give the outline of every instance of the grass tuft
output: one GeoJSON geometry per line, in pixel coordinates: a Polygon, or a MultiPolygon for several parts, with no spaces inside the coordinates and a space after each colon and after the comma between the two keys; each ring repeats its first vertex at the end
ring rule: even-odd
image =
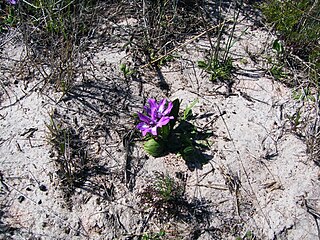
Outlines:
{"type": "Polygon", "coordinates": [[[48,141],[53,147],[56,153],[55,160],[60,169],[57,172],[61,180],[62,187],[68,198],[74,188],[81,184],[81,181],[84,176],[84,172],[86,168],[87,161],[88,161],[86,149],[86,145],[81,139],[80,135],[76,133],[74,129],[70,127],[65,127],[62,123],[56,120],[54,115],[49,117],[51,118],[49,125],[47,123],[48,135],[48,141]]]}
{"type": "MultiPolygon", "coordinates": [[[[266,19],[266,21],[273,25],[278,34],[278,38],[284,43],[283,60],[287,60],[291,66],[296,67],[305,72],[309,79],[308,83],[319,89],[320,56],[320,5],[319,1],[301,0],[303,1],[290,1],[286,0],[282,1],[274,0],[267,0],[262,3],[260,7],[266,19]]],[[[279,69],[274,69],[275,75],[278,75],[279,69]]]]}

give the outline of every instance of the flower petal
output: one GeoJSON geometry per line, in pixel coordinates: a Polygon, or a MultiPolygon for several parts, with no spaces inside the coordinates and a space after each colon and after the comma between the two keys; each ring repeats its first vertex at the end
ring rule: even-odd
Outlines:
{"type": "Polygon", "coordinates": [[[142,121],[135,127],[141,131],[143,136],[144,136],[148,133],[152,134],[152,135],[156,136],[158,135],[157,130],[157,128],[164,126],[168,124],[170,120],[174,119],[174,117],[172,116],[166,116],[169,115],[173,107],[173,103],[168,101],[166,100],[168,99],[162,99],[158,104],[156,100],[152,98],[148,99],[148,106],[144,106],[144,112],[138,113],[138,117],[142,121]]]}
{"type": "Polygon", "coordinates": [[[168,124],[168,122],[172,119],[174,118],[172,116],[168,117],[165,116],[163,117],[158,121],[156,126],[159,127],[166,126],[164,125],[168,124]]]}
{"type": "Polygon", "coordinates": [[[147,135],[147,133],[151,131],[151,129],[149,128],[143,131],[142,132],[143,137],[147,135]]]}
{"type": "Polygon", "coordinates": [[[171,102],[170,102],[169,101],[167,109],[164,111],[163,110],[163,114],[164,116],[169,114],[171,111],[173,107],[173,103],[171,102]]]}
{"type": "Polygon", "coordinates": [[[141,131],[143,136],[147,136],[145,135],[149,132],[151,132],[151,130],[150,126],[143,122],[140,123],[135,127],[141,131]]]}
{"type": "Polygon", "coordinates": [[[9,4],[14,5],[18,3],[18,0],[7,0],[6,2],[9,4]]]}
{"type": "Polygon", "coordinates": [[[151,110],[151,114],[150,115],[153,122],[156,122],[158,119],[158,115],[157,108],[152,108],[151,110]]]}
{"type": "Polygon", "coordinates": [[[150,124],[150,122],[152,122],[151,118],[142,114],[143,113],[138,113],[139,119],[143,122],[150,124]]]}
{"type": "Polygon", "coordinates": [[[150,107],[146,106],[144,106],[144,111],[145,109],[146,114],[150,116],[151,115],[151,111],[150,107]]]}
{"type": "Polygon", "coordinates": [[[142,131],[149,127],[146,123],[142,122],[141,122],[135,127],[138,129],[142,131]]]}
{"type": "Polygon", "coordinates": [[[157,109],[158,105],[155,99],[149,99],[148,101],[151,111],[153,110],[151,109],[157,109]]]}
{"type": "Polygon", "coordinates": [[[157,111],[162,114],[164,110],[166,102],[166,99],[162,99],[159,103],[157,111]]]}
{"type": "Polygon", "coordinates": [[[150,132],[151,132],[152,135],[157,136],[157,126],[153,126],[155,127],[152,127],[150,132]]]}

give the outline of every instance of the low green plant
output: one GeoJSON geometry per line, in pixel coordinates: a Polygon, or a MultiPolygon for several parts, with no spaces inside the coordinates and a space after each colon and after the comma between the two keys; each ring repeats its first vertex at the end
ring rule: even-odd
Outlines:
{"type": "Polygon", "coordinates": [[[192,103],[187,106],[183,112],[182,120],[187,121],[189,119],[193,116],[192,109],[199,101],[198,99],[195,99],[192,103]]]}
{"type": "MultiPolygon", "coordinates": [[[[147,212],[156,218],[154,219],[160,222],[160,223],[167,222],[171,219],[184,222],[193,222],[196,224],[206,222],[211,213],[207,208],[210,204],[203,199],[192,198],[188,202],[185,190],[186,183],[184,179],[180,181],[168,174],[155,172],[155,177],[149,180],[150,183],[139,193],[139,206],[143,212],[147,212]]],[[[170,239],[167,233],[165,236],[170,239]]]]}
{"type": "Polygon", "coordinates": [[[62,92],[64,95],[68,93],[68,92],[71,88],[71,85],[68,80],[62,79],[60,79],[59,83],[58,81],[59,88],[62,92]]]}
{"type": "Polygon", "coordinates": [[[275,39],[277,40],[274,40],[272,47],[274,51],[275,50],[277,54],[277,57],[280,57],[284,52],[284,47],[280,40],[279,39],[275,39]]]}
{"type": "Polygon", "coordinates": [[[311,90],[310,87],[306,87],[301,89],[295,90],[294,90],[292,95],[294,100],[301,101],[308,101],[315,102],[316,100],[316,99],[311,90]]]}
{"type": "Polygon", "coordinates": [[[233,62],[231,58],[227,58],[227,59],[221,61],[217,59],[213,59],[205,61],[203,60],[198,61],[198,67],[204,70],[208,73],[210,74],[210,81],[216,82],[219,81],[223,82],[228,81],[231,79],[232,73],[234,69],[233,64],[233,62]]]}
{"type": "Polygon", "coordinates": [[[162,229],[160,230],[158,231],[160,232],[155,233],[151,232],[153,233],[147,233],[143,234],[142,238],[140,239],[143,240],[158,240],[165,239],[165,235],[166,235],[165,231],[162,229]]]}
{"type": "Polygon", "coordinates": [[[134,74],[134,70],[131,70],[126,64],[122,63],[121,63],[119,67],[120,73],[121,71],[125,78],[126,78],[133,74],[134,74]]]}
{"type": "Polygon", "coordinates": [[[80,136],[76,133],[74,129],[70,127],[64,127],[62,123],[54,119],[54,115],[50,115],[50,123],[46,125],[49,132],[48,137],[49,142],[53,147],[56,152],[56,163],[58,164],[59,168],[58,174],[62,181],[63,188],[68,191],[76,185],[76,183],[80,181],[81,176],[80,176],[86,163],[87,159],[87,155],[85,149],[85,144],[81,141],[80,136]]]}
{"type": "Polygon", "coordinates": [[[256,238],[252,231],[247,231],[243,237],[237,237],[236,240],[255,240],[256,238]]]}
{"type": "Polygon", "coordinates": [[[270,67],[270,71],[271,75],[275,78],[274,79],[278,80],[282,80],[286,78],[287,77],[287,73],[286,75],[284,68],[284,65],[277,63],[273,63],[271,69],[270,67]]]}
{"type": "Polygon", "coordinates": [[[0,33],[4,31],[6,31],[11,27],[13,27],[17,25],[18,21],[18,19],[16,15],[16,7],[15,5],[7,4],[3,4],[3,6],[0,5],[0,33]]]}
{"type": "Polygon", "coordinates": [[[299,110],[296,110],[296,112],[290,116],[288,116],[288,118],[290,121],[292,125],[293,129],[294,130],[295,130],[300,126],[302,122],[301,115],[301,110],[297,109],[299,110]]]}
{"type": "Polygon", "coordinates": [[[156,178],[154,181],[154,183],[146,187],[140,195],[141,201],[142,206],[147,209],[151,208],[158,214],[163,214],[163,218],[169,217],[176,217],[179,213],[179,208],[183,208],[187,203],[185,199],[184,192],[184,187],[178,183],[175,179],[167,174],[156,172],[155,174],[156,178]]]}
{"type": "Polygon", "coordinates": [[[273,0],[266,0],[259,5],[265,17],[267,22],[271,23],[274,27],[278,34],[278,40],[275,41],[272,48],[277,51],[277,55],[282,55],[280,60],[277,66],[273,66],[271,72],[277,79],[281,78],[282,67],[285,62],[285,59],[289,61],[291,66],[302,71],[305,71],[306,75],[310,79],[306,80],[307,84],[313,83],[313,87],[319,88],[320,56],[320,47],[319,43],[320,39],[320,5],[319,1],[313,1],[307,0],[295,1],[283,0],[285,1],[273,0]],[[307,71],[303,70],[306,64],[308,66],[307,71]]]}
{"type": "Polygon", "coordinates": [[[156,65],[160,67],[165,65],[169,62],[171,62],[178,56],[171,54],[167,54],[163,56],[159,56],[155,51],[149,51],[151,52],[150,55],[150,63],[156,64],[156,65]]]}
{"type": "Polygon", "coordinates": [[[23,71],[33,73],[43,80],[44,85],[50,83],[54,85],[58,91],[61,91],[64,95],[67,94],[74,84],[78,76],[76,72],[81,72],[80,66],[83,66],[82,61],[82,55],[83,51],[86,46],[86,40],[95,24],[93,20],[95,16],[95,0],[88,1],[82,0],[77,1],[67,0],[31,0],[29,1],[17,1],[16,5],[12,7],[16,22],[22,34],[22,38],[26,47],[26,53],[20,68],[24,68],[23,71]]]}
{"type": "MultiPolygon", "coordinates": [[[[213,82],[221,82],[226,84],[228,93],[230,93],[233,84],[232,75],[235,70],[232,57],[230,55],[230,50],[236,41],[234,36],[240,13],[241,9],[237,2],[234,2],[233,19],[229,22],[233,23],[229,26],[226,21],[221,21],[225,18],[222,14],[222,1],[218,1],[219,5],[219,11],[218,9],[219,16],[218,18],[220,22],[215,43],[213,43],[209,34],[208,33],[208,38],[210,45],[210,51],[208,55],[205,60],[201,60],[197,62],[198,67],[202,69],[207,72],[210,76],[209,80],[213,82]],[[225,39],[224,37],[225,31],[229,31],[225,39]]],[[[244,29],[243,33],[246,31],[244,29]]]]}
{"type": "Polygon", "coordinates": [[[173,178],[168,175],[163,175],[159,174],[158,177],[156,185],[156,191],[161,200],[165,202],[174,201],[177,199],[181,198],[181,197],[183,194],[183,189],[178,185],[177,184],[173,178]]]}
{"type": "Polygon", "coordinates": [[[274,59],[270,57],[268,60],[271,65],[270,69],[269,70],[270,73],[273,78],[279,81],[284,80],[288,75],[285,70],[285,64],[283,63],[285,58],[284,56],[285,50],[284,52],[284,47],[282,43],[279,39],[275,39],[273,43],[272,48],[276,54],[276,55],[274,59]]]}
{"type": "Polygon", "coordinates": [[[196,100],[186,107],[182,114],[179,115],[181,102],[177,99],[166,104],[166,99],[161,100],[159,104],[153,99],[148,99],[149,106],[144,107],[144,113],[138,113],[138,116],[141,122],[137,126],[137,127],[145,138],[144,148],[147,153],[155,157],[160,157],[170,152],[175,153],[183,157],[183,158],[187,163],[196,162],[203,164],[207,160],[202,153],[202,151],[208,148],[207,138],[211,136],[213,132],[202,131],[198,131],[197,127],[189,121],[193,119],[192,109],[199,100],[196,100]]]}
{"type": "Polygon", "coordinates": [[[283,0],[285,1],[273,0],[268,0],[263,2],[260,6],[264,15],[265,15],[267,21],[273,23],[275,28],[280,34],[281,38],[286,42],[287,46],[291,48],[291,50],[307,60],[310,53],[314,51],[319,51],[319,47],[317,47],[319,39],[320,23],[320,3],[317,1],[304,0],[298,1],[283,0]]]}
{"type": "Polygon", "coordinates": [[[58,156],[58,161],[62,171],[64,174],[68,182],[72,182],[72,165],[70,157],[70,140],[71,130],[67,128],[63,128],[61,123],[56,123],[56,122],[51,115],[50,118],[50,122],[47,126],[47,127],[49,131],[49,138],[48,136],[49,141],[53,146],[57,152],[58,156]]]}

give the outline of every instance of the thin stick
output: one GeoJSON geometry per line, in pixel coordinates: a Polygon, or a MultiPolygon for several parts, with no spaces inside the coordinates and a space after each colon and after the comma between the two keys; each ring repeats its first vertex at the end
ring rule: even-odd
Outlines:
{"type": "Polygon", "coordinates": [[[34,7],[34,8],[38,9],[41,8],[34,5],[33,4],[28,2],[29,1],[23,0],[23,2],[30,6],[34,7]]]}

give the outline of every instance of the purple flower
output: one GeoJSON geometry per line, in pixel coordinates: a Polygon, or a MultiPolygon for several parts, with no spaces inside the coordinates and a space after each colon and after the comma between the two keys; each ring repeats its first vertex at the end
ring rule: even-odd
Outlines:
{"type": "Polygon", "coordinates": [[[138,113],[139,119],[142,121],[135,127],[141,131],[143,136],[144,136],[148,133],[150,133],[155,136],[157,135],[157,128],[162,128],[160,127],[164,126],[169,123],[170,119],[171,120],[175,118],[172,116],[168,116],[172,110],[173,106],[172,102],[168,102],[167,107],[166,104],[166,99],[161,100],[158,105],[155,99],[149,99],[148,102],[149,106],[145,106],[144,109],[146,114],[145,115],[142,113],[138,113]]]}
{"type": "Polygon", "coordinates": [[[18,2],[18,0],[6,0],[7,3],[12,5],[16,5],[18,2]]]}

